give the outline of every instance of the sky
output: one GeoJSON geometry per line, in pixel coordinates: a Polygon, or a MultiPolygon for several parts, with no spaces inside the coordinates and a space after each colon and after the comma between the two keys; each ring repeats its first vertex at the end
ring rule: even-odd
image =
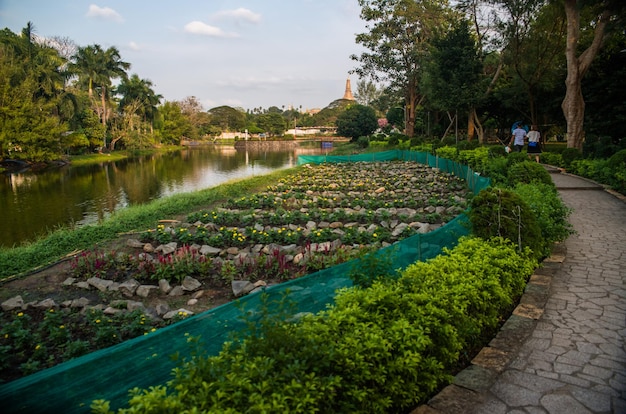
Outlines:
{"type": "Polygon", "coordinates": [[[324,107],[343,96],[348,77],[354,91],[358,77],[348,72],[359,65],[349,57],[364,51],[355,41],[356,34],[365,32],[365,22],[359,19],[358,0],[0,0],[0,26],[18,34],[31,21],[37,36],[69,38],[81,47],[97,44],[105,49],[114,45],[120,52],[121,59],[131,64],[128,75],[136,74],[141,78],[152,82],[154,91],[168,101],[182,100],[194,95],[206,110],[223,105],[247,109],[277,107],[311,109],[324,107]]]}

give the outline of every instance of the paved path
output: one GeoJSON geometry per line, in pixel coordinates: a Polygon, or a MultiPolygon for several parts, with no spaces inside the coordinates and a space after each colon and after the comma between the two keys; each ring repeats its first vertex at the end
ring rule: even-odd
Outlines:
{"type": "Polygon", "coordinates": [[[472,361],[473,365],[459,374],[454,383],[412,413],[429,414],[441,413],[510,414],[588,414],[626,414],[626,202],[590,181],[549,169],[564,203],[573,210],[570,220],[577,234],[570,236],[532,277],[521,303],[495,339],[472,361]]]}

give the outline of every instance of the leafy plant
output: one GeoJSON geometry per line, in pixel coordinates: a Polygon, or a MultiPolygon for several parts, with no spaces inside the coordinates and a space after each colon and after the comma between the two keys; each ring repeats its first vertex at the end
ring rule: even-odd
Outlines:
{"type": "Polygon", "coordinates": [[[543,242],[539,226],[532,210],[524,200],[513,192],[502,188],[488,188],[483,190],[472,199],[469,215],[472,228],[472,233],[485,239],[489,239],[493,237],[501,237],[512,241],[517,244],[520,251],[525,247],[535,250],[538,257],[543,254],[543,242]]]}

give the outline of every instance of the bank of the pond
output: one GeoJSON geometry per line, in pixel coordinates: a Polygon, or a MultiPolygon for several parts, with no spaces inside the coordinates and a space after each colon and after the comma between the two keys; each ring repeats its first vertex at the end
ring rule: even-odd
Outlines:
{"type": "Polygon", "coordinates": [[[128,207],[113,213],[110,217],[95,225],[87,225],[76,228],[61,228],[31,243],[15,248],[0,248],[0,281],[10,278],[15,278],[54,263],[72,252],[104,245],[117,238],[120,234],[135,231],[140,231],[153,227],[156,221],[166,218],[182,216],[231,198],[245,196],[275,182],[279,179],[292,173],[295,168],[288,168],[265,175],[232,181],[207,189],[188,193],[178,194],[141,205],[128,207]]]}

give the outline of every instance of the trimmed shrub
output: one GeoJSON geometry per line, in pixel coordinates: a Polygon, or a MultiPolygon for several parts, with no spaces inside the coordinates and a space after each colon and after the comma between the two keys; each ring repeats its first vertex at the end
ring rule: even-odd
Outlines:
{"type": "Polygon", "coordinates": [[[542,165],[538,163],[529,161],[522,162],[516,163],[509,168],[507,175],[508,181],[510,186],[514,186],[518,183],[539,183],[554,186],[551,176],[542,165]]]}
{"type": "Polygon", "coordinates": [[[565,148],[562,152],[561,154],[565,168],[569,168],[573,161],[580,159],[584,158],[583,157],[582,153],[578,149],[574,148],[565,148]]]}
{"type": "Polygon", "coordinates": [[[563,241],[573,232],[571,224],[567,220],[572,210],[568,209],[559,197],[553,184],[535,183],[530,184],[522,183],[518,183],[512,190],[526,202],[533,212],[534,216],[541,231],[542,239],[541,244],[531,247],[539,252],[541,257],[545,257],[549,256],[554,243],[563,241]]]}
{"type": "Polygon", "coordinates": [[[533,211],[521,197],[513,192],[502,188],[491,187],[483,190],[472,199],[469,217],[473,234],[484,239],[489,239],[493,237],[501,237],[508,239],[517,244],[520,251],[526,247],[537,250],[534,257],[541,257],[543,245],[542,235],[533,211]],[[541,245],[541,249],[536,248],[541,245]]]}

